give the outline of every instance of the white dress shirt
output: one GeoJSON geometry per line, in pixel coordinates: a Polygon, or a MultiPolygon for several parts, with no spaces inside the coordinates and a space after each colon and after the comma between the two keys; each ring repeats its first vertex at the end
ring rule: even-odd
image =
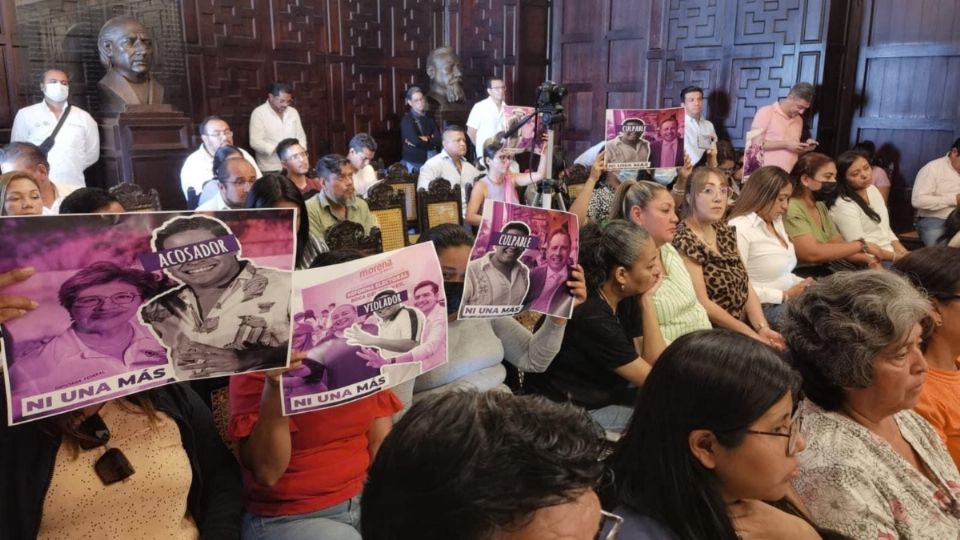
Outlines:
{"type": "Polygon", "coordinates": [[[780,240],[770,231],[761,217],[756,212],[730,219],[728,225],[736,229],[738,249],[747,271],[752,287],[763,304],[779,304],[783,302],[783,292],[803,280],[792,273],[797,263],[797,259],[794,247],[784,228],[782,217],[774,220],[774,228],[780,236],[780,240]],[[786,242],[786,247],[781,243],[781,239],[786,242]]]}
{"type": "Polygon", "coordinates": [[[211,211],[230,210],[231,208],[223,198],[221,193],[218,190],[215,196],[201,204],[195,209],[198,211],[211,211]]]}
{"type": "Polygon", "coordinates": [[[362,197],[366,197],[368,189],[378,181],[378,179],[372,165],[368,164],[359,170],[355,172],[353,178],[354,185],[357,195],[362,197]]]}
{"type": "Polygon", "coordinates": [[[475,146],[478,148],[477,154],[481,156],[483,143],[489,138],[494,136],[498,132],[504,130],[503,125],[503,107],[506,103],[502,101],[500,107],[497,106],[492,97],[488,98],[476,103],[472,108],[467,121],[467,127],[477,129],[475,146]]]}
{"type": "Polygon", "coordinates": [[[50,207],[43,206],[42,211],[42,215],[54,215],[59,214],[60,206],[66,196],[67,196],[77,189],[81,186],[58,184],[51,182],[53,186],[55,199],[50,207]]]}
{"type": "MultiPolygon", "coordinates": [[[[214,178],[213,169],[214,156],[207,151],[202,143],[199,148],[187,157],[181,169],[180,176],[182,190],[185,196],[187,196],[187,192],[190,187],[194,188],[199,195],[202,192],[204,183],[214,178]]],[[[238,148],[244,157],[255,169],[257,179],[262,176],[261,172],[252,156],[243,149],[238,148]]]]}
{"type": "Polygon", "coordinates": [[[275,152],[278,143],[287,138],[295,138],[303,148],[307,150],[307,137],[301,123],[298,111],[292,107],[287,107],[282,118],[275,112],[268,102],[264,103],[254,109],[250,117],[249,132],[250,144],[255,153],[257,163],[262,171],[278,171],[282,169],[281,163],[275,152]]]}
{"type": "Polygon", "coordinates": [[[708,149],[716,147],[717,136],[712,122],[703,118],[697,120],[685,113],[684,126],[684,151],[689,156],[691,163],[696,164],[708,149]],[[707,138],[711,138],[711,143],[707,144],[707,138]]]}
{"type": "Polygon", "coordinates": [[[946,155],[928,163],[921,168],[916,177],[912,192],[911,205],[917,209],[919,217],[934,217],[942,219],[946,219],[953,209],[957,207],[957,196],[960,192],[960,172],[954,169],[946,155]]]}
{"type": "Polygon", "coordinates": [[[458,171],[453,159],[444,151],[429,159],[420,169],[417,185],[418,189],[428,189],[431,181],[437,178],[442,178],[450,181],[452,186],[461,185],[461,192],[462,214],[465,215],[466,209],[466,184],[473,184],[474,180],[483,175],[475,167],[464,159],[460,159],[461,167],[458,171]]]}
{"type": "MultiPolygon", "coordinates": [[[[71,106],[69,114],[63,124],[47,157],[50,167],[49,176],[52,181],[62,185],[85,187],[84,169],[92,165],[99,159],[100,149],[98,126],[89,113],[75,106],[71,106]]],[[[39,146],[53,131],[59,121],[44,100],[40,102],[19,110],[13,124],[10,137],[11,142],[29,142],[39,146]]]]}
{"type": "Polygon", "coordinates": [[[888,251],[893,251],[892,242],[898,240],[896,235],[891,229],[889,223],[889,216],[886,205],[880,192],[875,186],[871,185],[867,188],[869,206],[878,213],[881,219],[879,223],[875,222],[853,201],[839,196],[830,211],[830,215],[843,238],[848,242],[863,239],[867,242],[876,244],[881,248],[888,251]]]}

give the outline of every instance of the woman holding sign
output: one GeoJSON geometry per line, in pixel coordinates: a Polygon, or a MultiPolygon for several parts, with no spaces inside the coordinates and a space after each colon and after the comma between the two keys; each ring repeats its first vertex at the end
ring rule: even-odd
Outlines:
{"type": "Polygon", "coordinates": [[[510,171],[510,166],[513,161],[513,155],[505,147],[503,139],[495,136],[488,139],[484,142],[482,159],[487,169],[487,174],[474,184],[467,207],[466,222],[478,228],[481,222],[484,201],[488,199],[502,201],[514,204],[521,204],[516,190],[517,186],[525,186],[540,182],[546,177],[547,161],[542,155],[536,172],[515,174],[510,171]]]}

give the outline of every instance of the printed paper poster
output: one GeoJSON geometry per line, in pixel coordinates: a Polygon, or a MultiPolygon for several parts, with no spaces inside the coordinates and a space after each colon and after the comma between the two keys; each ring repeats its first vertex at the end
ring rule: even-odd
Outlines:
{"type": "Polygon", "coordinates": [[[487,199],[485,203],[481,222],[467,267],[459,319],[514,316],[525,309],[564,318],[571,318],[574,301],[567,284],[571,267],[577,264],[579,229],[577,217],[567,212],[517,205],[487,199]]]}
{"type": "MultiPolygon", "coordinates": [[[[527,152],[532,151],[537,154],[542,154],[544,147],[544,136],[547,131],[547,127],[543,122],[541,114],[539,119],[534,117],[521,127],[518,133],[506,139],[505,144],[505,149],[513,153],[527,152]]],[[[521,122],[534,111],[534,107],[503,105],[503,129],[505,133],[521,122]]]]}
{"type": "Polygon", "coordinates": [[[32,266],[36,273],[27,280],[3,291],[36,300],[40,308],[3,325],[3,355],[8,423],[17,424],[81,408],[172,382],[287,366],[289,352],[291,273],[294,261],[293,210],[252,210],[197,214],[168,212],[0,218],[0,271],[32,266]]]}
{"type": "Polygon", "coordinates": [[[683,166],[684,148],[684,113],[682,107],[668,109],[607,109],[606,114],[606,125],[605,163],[607,170],[663,169],[675,169],[683,166]]]}
{"type": "Polygon", "coordinates": [[[308,354],[303,364],[288,371],[282,377],[283,409],[285,416],[333,407],[390,388],[447,362],[447,309],[440,266],[432,242],[428,242],[334,266],[297,272],[294,277],[294,349],[308,354]]]}
{"type": "Polygon", "coordinates": [[[745,136],[745,147],[743,161],[743,169],[742,182],[746,182],[752,173],[763,166],[763,144],[765,132],[765,128],[758,128],[747,132],[745,136]]]}

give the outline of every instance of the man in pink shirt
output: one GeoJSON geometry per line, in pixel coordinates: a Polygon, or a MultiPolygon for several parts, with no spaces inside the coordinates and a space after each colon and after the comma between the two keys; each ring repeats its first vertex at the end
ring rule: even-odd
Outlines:
{"type": "Polygon", "coordinates": [[[803,115],[810,107],[814,97],[814,87],[810,83],[802,82],[792,87],[787,97],[784,99],[759,109],[752,123],[751,130],[761,129],[765,130],[763,148],[763,166],[776,165],[790,172],[800,155],[815,149],[818,143],[813,139],[808,139],[804,142],[800,141],[803,128],[803,115]]]}

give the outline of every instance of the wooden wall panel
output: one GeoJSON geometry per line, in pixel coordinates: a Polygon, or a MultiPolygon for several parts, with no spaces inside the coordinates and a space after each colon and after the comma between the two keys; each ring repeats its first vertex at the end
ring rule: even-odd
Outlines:
{"type": "MultiPolygon", "coordinates": [[[[792,85],[800,81],[819,83],[823,74],[829,0],[603,0],[598,2],[556,1],[555,36],[552,46],[554,74],[575,93],[590,93],[593,97],[589,125],[568,125],[566,150],[573,156],[602,139],[604,110],[609,107],[650,108],[679,105],[679,91],[690,84],[705,88],[708,102],[705,113],[722,135],[740,145],[758,108],[786,95],[792,85]]],[[[818,121],[815,115],[808,123],[815,133],[818,121]]],[[[587,115],[577,112],[578,119],[587,115]]]]}

